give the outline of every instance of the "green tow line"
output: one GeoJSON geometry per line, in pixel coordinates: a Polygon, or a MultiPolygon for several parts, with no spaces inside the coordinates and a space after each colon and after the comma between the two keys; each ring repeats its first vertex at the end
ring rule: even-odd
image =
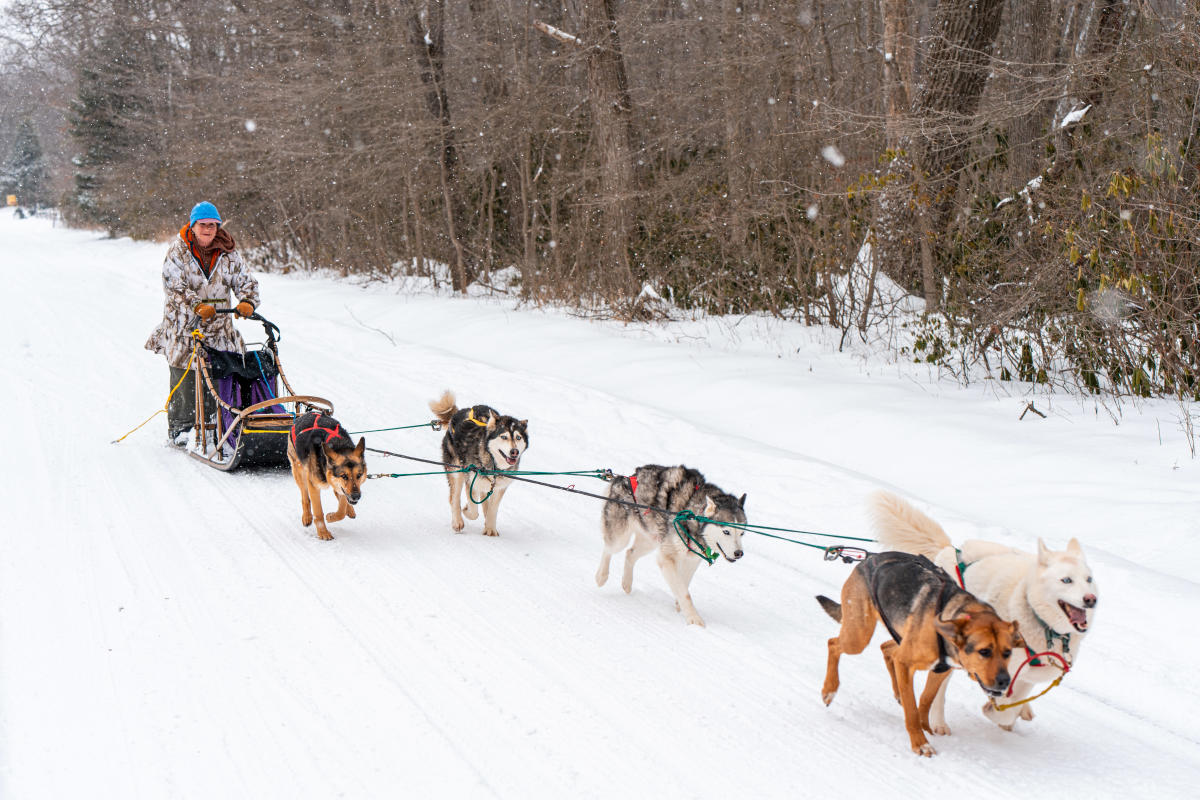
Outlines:
{"type": "MultiPolygon", "coordinates": [[[[348,432],[348,435],[356,435],[370,433],[412,429],[429,427],[434,431],[441,431],[441,422],[437,420],[418,424],[398,426],[386,428],[348,432]]],[[[423,473],[413,473],[417,475],[423,473]]]]}
{"type": "Polygon", "coordinates": [[[838,546],[825,546],[773,534],[766,531],[775,531],[861,542],[876,542],[874,539],[752,524],[720,521],[698,515],[686,510],[675,514],[673,521],[677,534],[688,550],[705,560],[710,566],[720,556],[684,527],[683,521],[692,520],[706,524],[714,524],[728,528],[736,528],[753,533],[821,550],[825,553],[826,561],[841,558],[846,561],[861,560],[866,554],[865,550],[838,546]],[[693,544],[700,549],[693,549],[693,544]]]}
{"type": "MultiPolygon", "coordinates": [[[[720,553],[712,549],[684,525],[686,520],[738,529],[780,540],[822,550],[826,560],[842,560],[848,563],[865,558],[867,551],[863,548],[838,545],[825,546],[779,535],[778,532],[830,538],[842,541],[877,542],[874,539],[745,523],[719,521],[686,510],[672,514],[672,523],[678,536],[688,551],[698,556],[711,565],[720,557],[720,553]]],[[[368,474],[367,478],[394,478],[471,472],[472,478],[468,490],[469,500],[478,505],[486,501],[494,493],[495,483],[482,499],[476,500],[474,494],[475,481],[481,476],[492,478],[506,476],[519,478],[530,476],[558,476],[591,477],[610,483],[617,477],[611,469],[601,469],[570,471],[545,471],[489,470],[473,464],[454,468],[447,466],[442,469],[426,472],[368,474]]],[[[549,484],[539,484],[604,499],[610,499],[568,487],[560,487],[549,484]]],[[[410,456],[382,451],[375,452],[431,463],[440,463],[410,456]]],[[[667,514],[672,512],[635,503],[628,504],[651,511],[667,514]]],[[[436,425],[436,422],[413,426],[403,426],[409,428],[436,425]]]]}

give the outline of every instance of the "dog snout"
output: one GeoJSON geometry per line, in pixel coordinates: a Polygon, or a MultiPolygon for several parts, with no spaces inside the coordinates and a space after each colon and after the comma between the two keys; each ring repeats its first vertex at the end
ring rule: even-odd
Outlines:
{"type": "Polygon", "coordinates": [[[355,490],[348,495],[348,500],[352,505],[357,503],[361,497],[361,491],[355,490]]]}
{"type": "Polygon", "coordinates": [[[744,554],[743,550],[739,549],[733,552],[733,556],[735,560],[741,558],[744,554]]]}
{"type": "Polygon", "coordinates": [[[1001,691],[1007,689],[1011,682],[1011,678],[1006,670],[1001,670],[996,677],[995,686],[1001,691]]]}
{"type": "Polygon", "coordinates": [[[1086,594],[1083,599],[1083,604],[1085,608],[1093,608],[1097,603],[1098,599],[1095,594],[1086,594]]]}

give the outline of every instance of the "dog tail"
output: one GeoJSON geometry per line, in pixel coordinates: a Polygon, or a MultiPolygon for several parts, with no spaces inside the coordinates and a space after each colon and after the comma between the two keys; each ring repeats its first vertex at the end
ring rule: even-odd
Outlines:
{"type": "Polygon", "coordinates": [[[870,500],[870,511],[876,535],[884,550],[894,550],[927,557],[934,561],[938,553],[945,548],[953,546],[950,538],[938,523],[895,494],[880,491],[873,494],[870,500]]]}
{"type": "Polygon", "coordinates": [[[458,410],[456,403],[455,395],[449,390],[445,390],[440,398],[429,403],[429,407],[436,417],[443,426],[447,425],[458,410]]]}
{"type": "Polygon", "coordinates": [[[819,595],[815,598],[828,615],[838,622],[842,621],[842,605],[823,595],[819,595]]]}

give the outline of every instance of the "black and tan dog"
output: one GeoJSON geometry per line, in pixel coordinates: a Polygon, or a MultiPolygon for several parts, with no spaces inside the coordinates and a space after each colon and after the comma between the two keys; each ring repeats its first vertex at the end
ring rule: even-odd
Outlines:
{"type": "Polygon", "coordinates": [[[356,516],[353,506],[360,500],[362,484],[366,477],[365,450],[365,438],[360,438],[356,446],[335,418],[319,413],[309,413],[296,418],[290,433],[287,451],[293,476],[301,492],[302,524],[307,527],[315,520],[319,538],[326,541],[333,539],[325,523],[339,521],[348,515],[351,519],[356,516]],[[338,501],[338,510],[325,515],[322,508],[320,493],[323,488],[331,488],[338,501]]]}
{"type": "Polygon", "coordinates": [[[842,588],[841,605],[822,595],[816,598],[827,613],[841,624],[840,634],[828,641],[828,664],[821,698],[829,705],[839,689],[838,663],[841,655],[861,653],[870,642],[878,620],[883,622],[893,638],[880,644],[896,698],[902,705],[913,752],[926,757],[936,753],[923,732],[931,731],[928,719],[930,705],[951,667],[960,667],[992,698],[1000,696],[1011,683],[1006,664],[1013,650],[1024,646],[1016,623],[1003,621],[990,606],[958,587],[951,578],[926,558],[894,551],[868,555],[852,572],[842,588]],[[918,708],[913,691],[914,671],[933,669],[918,708]]]}
{"type": "Polygon", "coordinates": [[[521,456],[528,446],[527,421],[501,414],[489,406],[479,405],[459,410],[453,393],[445,391],[440,399],[430,402],[430,408],[446,430],[442,442],[442,459],[446,466],[453,529],[460,533],[465,527],[463,516],[473,520],[478,516],[477,505],[482,505],[484,513],[484,536],[498,536],[496,521],[499,504],[512,479],[494,475],[480,479],[474,487],[467,490],[471,494],[466,505],[461,505],[462,488],[473,484],[475,476],[457,469],[472,465],[485,471],[518,469],[521,456]]]}

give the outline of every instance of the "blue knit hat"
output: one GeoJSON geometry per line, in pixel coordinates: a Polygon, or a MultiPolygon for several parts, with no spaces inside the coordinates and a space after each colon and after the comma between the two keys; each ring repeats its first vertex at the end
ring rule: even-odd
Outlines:
{"type": "Polygon", "coordinates": [[[215,220],[219,223],[222,221],[215,205],[208,201],[204,201],[195,205],[191,211],[189,221],[189,227],[193,226],[198,220],[215,220]]]}

